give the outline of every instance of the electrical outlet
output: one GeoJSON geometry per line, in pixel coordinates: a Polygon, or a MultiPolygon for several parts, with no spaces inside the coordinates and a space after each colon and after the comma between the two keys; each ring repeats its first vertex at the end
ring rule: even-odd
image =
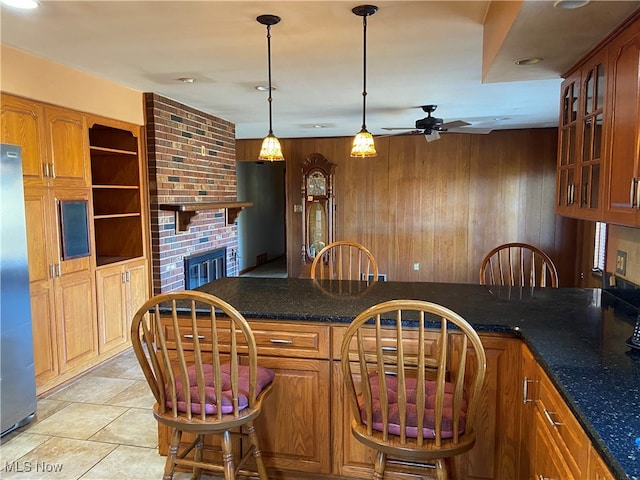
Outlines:
{"type": "Polygon", "coordinates": [[[413,270],[415,271],[419,271],[419,262],[418,264],[417,262],[413,264],[413,270]]]}
{"type": "Polygon", "coordinates": [[[627,252],[619,250],[617,251],[616,260],[616,273],[625,276],[626,272],[627,252]]]}
{"type": "Polygon", "coordinates": [[[298,204],[295,204],[294,207],[294,213],[301,213],[302,211],[302,205],[298,204]]]}

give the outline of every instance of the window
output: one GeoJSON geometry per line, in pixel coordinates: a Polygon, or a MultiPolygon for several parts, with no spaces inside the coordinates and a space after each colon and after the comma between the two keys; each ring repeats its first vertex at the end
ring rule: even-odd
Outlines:
{"type": "Polygon", "coordinates": [[[602,222],[596,222],[594,245],[593,266],[593,270],[605,271],[606,238],[607,240],[607,224],[602,222]]]}

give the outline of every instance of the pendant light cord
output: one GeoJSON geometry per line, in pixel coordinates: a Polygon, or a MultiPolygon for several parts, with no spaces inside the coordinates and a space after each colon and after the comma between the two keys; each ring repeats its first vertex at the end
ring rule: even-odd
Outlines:
{"type": "Polygon", "coordinates": [[[271,135],[273,134],[272,127],[272,87],[271,64],[271,35],[270,31],[271,29],[271,25],[267,25],[267,36],[268,58],[268,83],[269,93],[268,97],[269,111],[269,134],[271,135]]]}
{"type": "Polygon", "coordinates": [[[364,15],[363,18],[363,90],[362,94],[363,98],[363,111],[362,130],[366,129],[365,119],[366,113],[366,97],[367,93],[366,88],[366,54],[367,50],[366,45],[367,15],[364,15]]]}

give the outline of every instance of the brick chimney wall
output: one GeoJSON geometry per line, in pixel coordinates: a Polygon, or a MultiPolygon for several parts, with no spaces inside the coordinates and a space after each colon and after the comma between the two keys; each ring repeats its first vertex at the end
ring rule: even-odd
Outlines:
{"type": "Polygon", "coordinates": [[[237,193],[235,147],[235,124],[153,93],[145,93],[147,150],[149,165],[149,184],[151,223],[151,246],[154,294],[184,289],[184,257],[227,246],[227,276],[237,276],[236,254],[238,243],[237,224],[226,225],[224,209],[199,211],[192,219],[187,232],[175,232],[175,212],[159,210],[159,204],[177,204],[203,202],[236,201],[237,193]]]}

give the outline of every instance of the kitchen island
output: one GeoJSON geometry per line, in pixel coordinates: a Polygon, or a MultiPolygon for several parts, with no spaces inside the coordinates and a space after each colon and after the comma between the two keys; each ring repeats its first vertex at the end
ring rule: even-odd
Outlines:
{"type": "Polygon", "coordinates": [[[525,344],[567,404],[614,478],[639,480],[640,474],[640,352],[628,348],[624,342],[632,333],[637,310],[601,289],[529,289],[483,286],[467,284],[380,282],[367,286],[358,282],[332,282],[320,283],[305,279],[272,279],[228,277],[220,279],[197,289],[217,296],[235,306],[250,322],[276,320],[311,325],[315,322],[336,326],[350,322],[361,311],[381,301],[404,298],[432,301],[454,310],[466,319],[483,335],[497,335],[512,336],[525,344]]]}

